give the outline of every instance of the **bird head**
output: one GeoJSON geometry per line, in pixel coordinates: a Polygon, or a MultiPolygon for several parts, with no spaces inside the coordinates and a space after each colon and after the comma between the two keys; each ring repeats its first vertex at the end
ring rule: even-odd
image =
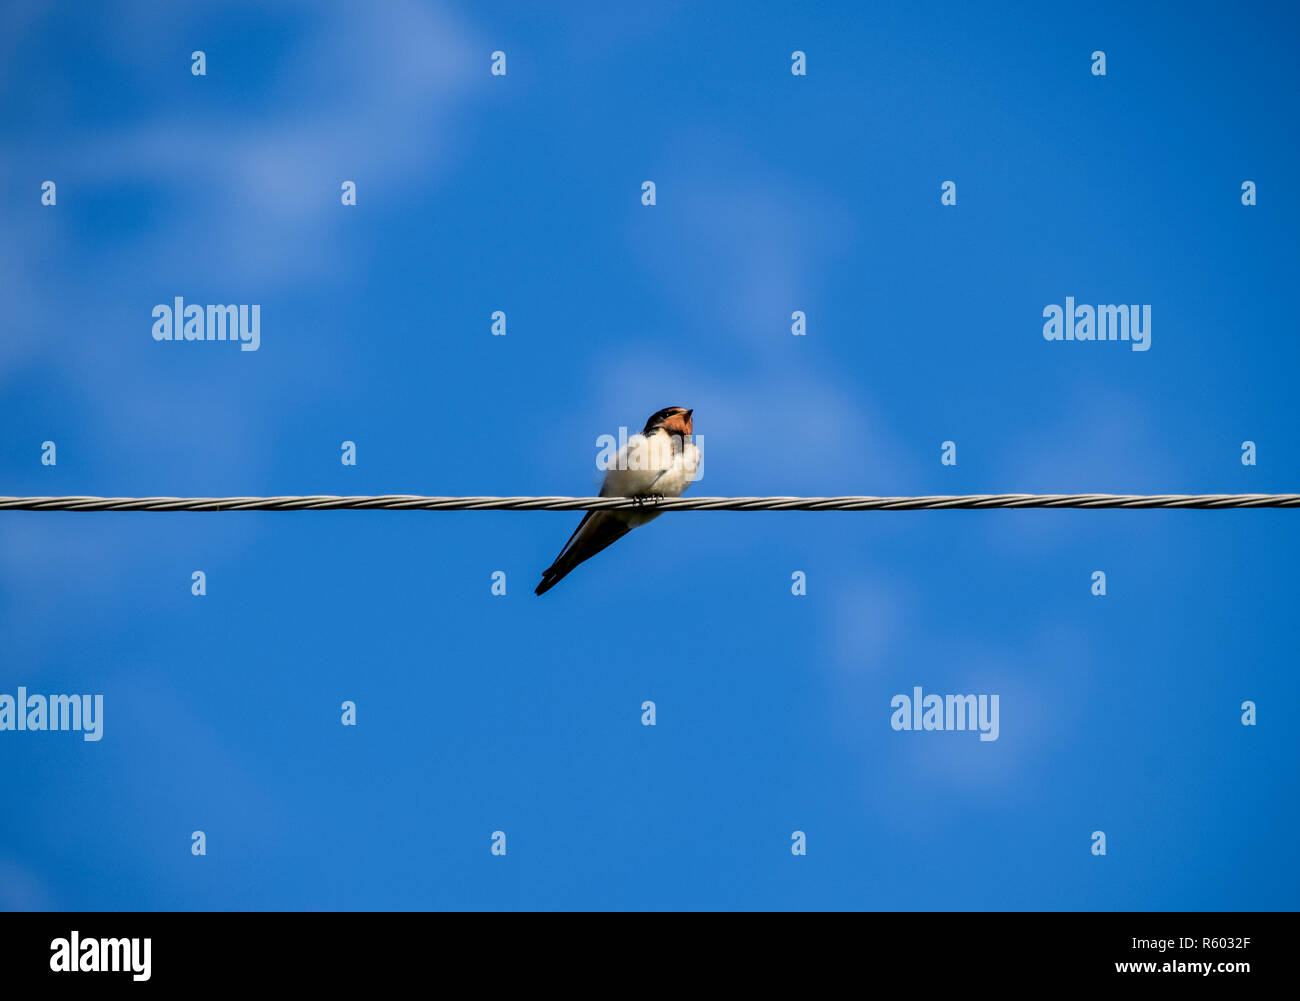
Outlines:
{"type": "Polygon", "coordinates": [[[693,427],[692,415],[694,410],[677,407],[670,407],[659,411],[649,418],[642,433],[648,435],[657,430],[661,429],[671,435],[691,436],[693,427]]]}

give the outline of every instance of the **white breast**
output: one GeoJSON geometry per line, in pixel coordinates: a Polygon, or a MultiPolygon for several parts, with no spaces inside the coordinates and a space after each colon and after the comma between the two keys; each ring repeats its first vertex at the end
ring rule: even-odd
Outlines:
{"type": "Polygon", "coordinates": [[[626,447],[619,452],[613,467],[607,470],[601,496],[634,496],[653,494],[675,497],[680,495],[694,478],[699,464],[699,449],[691,442],[686,442],[680,453],[674,453],[672,437],[662,433],[649,436],[636,435],[629,439],[626,447]]]}
{"type": "Polygon", "coordinates": [[[699,448],[690,442],[686,442],[680,454],[674,456],[670,465],[656,482],[652,489],[666,497],[676,497],[681,495],[689,486],[697,474],[700,458],[699,448]]]}

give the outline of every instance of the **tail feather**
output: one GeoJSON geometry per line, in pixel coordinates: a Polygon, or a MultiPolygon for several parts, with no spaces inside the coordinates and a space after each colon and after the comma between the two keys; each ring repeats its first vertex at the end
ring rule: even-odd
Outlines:
{"type": "Polygon", "coordinates": [[[606,511],[588,511],[552,565],[543,572],[542,579],[534,593],[538,595],[544,594],[580,564],[598,553],[628,533],[632,527],[626,520],[606,511]]]}

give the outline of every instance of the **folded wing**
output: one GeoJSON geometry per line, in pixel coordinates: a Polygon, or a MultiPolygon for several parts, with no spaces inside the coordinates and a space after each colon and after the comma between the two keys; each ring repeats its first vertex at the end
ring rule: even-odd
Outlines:
{"type": "Polygon", "coordinates": [[[603,511],[588,511],[552,565],[543,572],[542,579],[534,593],[539,595],[545,593],[576,567],[628,533],[632,526],[619,512],[603,511]]]}

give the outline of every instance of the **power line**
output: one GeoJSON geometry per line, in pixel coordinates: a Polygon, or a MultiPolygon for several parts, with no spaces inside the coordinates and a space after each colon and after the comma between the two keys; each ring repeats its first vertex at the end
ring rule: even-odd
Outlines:
{"type": "Polygon", "coordinates": [[[322,495],[255,497],[0,497],[0,510],[53,511],[204,511],[383,510],[468,511],[472,510],[553,511],[648,509],[663,511],[881,511],[1012,508],[1161,509],[1300,508],[1300,494],[1205,494],[1144,495],[1092,494],[987,494],[885,497],[875,496],[805,497],[703,497],[655,498],[528,496],[504,497],[482,496],[450,497],[411,495],[340,496],[322,495]]]}

